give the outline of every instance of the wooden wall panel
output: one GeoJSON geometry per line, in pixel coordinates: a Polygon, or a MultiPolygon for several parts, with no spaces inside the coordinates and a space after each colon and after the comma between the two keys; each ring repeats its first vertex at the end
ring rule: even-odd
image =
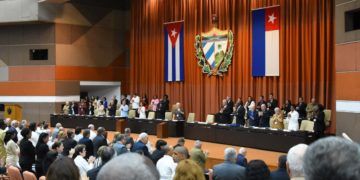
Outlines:
{"type": "Polygon", "coordinates": [[[54,80],[55,78],[55,67],[53,66],[10,66],[9,69],[9,81],[35,81],[54,80]]]}
{"type": "Polygon", "coordinates": [[[340,73],[336,73],[336,99],[339,100],[347,100],[360,101],[360,71],[358,72],[352,72],[340,73]]]}
{"type": "Polygon", "coordinates": [[[87,81],[128,81],[129,68],[124,68],[120,67],[116,68],[108,67],[88,67],[68,66],[56,66],[55,74],[56,80],[66,80],[87,81]]]}
{"type": "Polygon", "coordinates": [[[53,81],[39,81],[35,82],[0,82],[0,95],[3,96],[54,96],[55,94],[55,82],[53,81]]]}
{"type": "Polygon", "coordinates": [[[351,71],[360,71],[360,42],[355,42],[357,43],[352,43],[336,45],[336,49],[335,47],[336,53],[336,71],[338,72],[351,71]]]}

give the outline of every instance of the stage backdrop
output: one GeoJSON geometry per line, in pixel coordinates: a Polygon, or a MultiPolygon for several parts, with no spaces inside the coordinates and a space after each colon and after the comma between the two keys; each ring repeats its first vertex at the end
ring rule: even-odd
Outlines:
{"type": "MultiPolygon", "coordinates": [[[[269,93],[273,93],[282,105],[286,98],[295,103],[298,97],[303,96],[308,103],[311,97],[315,97],[328,108],[335,112],[333,95],[334,79],[334,32],[333,28],[334,4],[333,0],[201,0],[134,0],[132,4],[131,20],[130,65],[130,80],[131,86],[130,90],[134,93],[147,94],[150,100],[154,94],[161,96],[165,93],[169,95],[170,103],[180,102],[184,104],[186,113],[195,112],[197,120],[204,120],[207,114],[218,112],[222,99],[229,95],[235,102],[238,97],[242,97],[244,102],[249,94],[257,99],[259,95],[265,95],[267,99],[269,93]],[[280,77],[252,77],[251,69],[251,52],[252,42],[251,9],[280,5],[281,12],[280,37],[280,77]],[[209,31],[212,27],[212,14],[217,14],[219,21],[219,30],[230,29],[234,32],[234,54],[232,63],[229,67],[229,71],[222,77],[209,77],[202,73],[195,57],[194,40],[196,34],[209,31]],[[164,57],[163,22],[184,20],[184,82],[168,83],[164,82],[164,57]]],[[[334,132],[335,125],[333,121],[331,130],[334,132]]]]}

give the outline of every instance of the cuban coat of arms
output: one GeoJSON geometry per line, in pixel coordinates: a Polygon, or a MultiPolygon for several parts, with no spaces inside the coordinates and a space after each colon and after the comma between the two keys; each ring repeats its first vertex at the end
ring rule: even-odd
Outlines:
{"type": "Polygon", "coordinates": [[[202,33],[201,36],[196,34],[195,41],[196,57],[198,60],[198,65],[202,68],[202,72],[207,74],[209,76],[213,75],[217,75],[222,76],[225,71],[226,73],[230,64],[231,64],[234,44],[233,39],[233,34],[231,30],[222,31],[214,27],[212,30],[206,33],[202,33]]]}

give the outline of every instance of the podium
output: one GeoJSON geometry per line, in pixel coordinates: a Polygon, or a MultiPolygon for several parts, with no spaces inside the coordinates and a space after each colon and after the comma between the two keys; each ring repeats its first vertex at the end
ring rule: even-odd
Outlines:
{"type": "Polygon", "coordinates": [[[117,132],[124,133],[125,129],[127,125],[126,121],[124,120],[126,119],[116,119],[116,128],[115,128],[117,132]]]}
{"type": "Polygon", "coordinates": [[[13,120],[16,120],[21,121],[22,119],[22,107],[20,105],[14,104],[5,104],[4,114],[4,118],[9,118],[13,120]]]}
{"type": "Polygon", "coordinates": [[[164,122],[157,124],[157,128],[156,126],[157,132],[157,138],[167,138],[168,136],[168,130],[167,123],[165,122],[164,122]]]}

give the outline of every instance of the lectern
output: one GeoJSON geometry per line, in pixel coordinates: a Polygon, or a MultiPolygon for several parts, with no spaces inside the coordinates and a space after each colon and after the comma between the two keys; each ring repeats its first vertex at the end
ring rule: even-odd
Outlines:
{"type": "Polygon", "coordinates": [[[5,104],[5,108],[4,111],[5,109],[4,116],[6,118],[11,118],[12,120],[16,120],[21,121],[22,119],[22,107],[20,105],[16,104],[5,104]]]}

